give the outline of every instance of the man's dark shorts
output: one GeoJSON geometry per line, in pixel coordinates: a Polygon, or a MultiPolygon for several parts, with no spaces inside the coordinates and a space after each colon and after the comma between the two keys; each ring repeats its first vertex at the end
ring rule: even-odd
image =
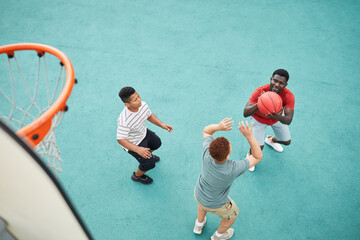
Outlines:
{"type": "MultiPolygon", "coordinates": [[[[155,133],[148,129],[145,137],[138,146],[148,148],[150,148],[150,150],[157,150],[161,145],[161,140],[155,133]]],[[[148,159],[143,158],[143,157],[136,153],[130,150],[129,149],[128,153],[135,157],[138,162],[140,163],[139,165],[139,169],[144,172],[149,170],[155,167],[155,161],[153,155],[148,159]]]]}

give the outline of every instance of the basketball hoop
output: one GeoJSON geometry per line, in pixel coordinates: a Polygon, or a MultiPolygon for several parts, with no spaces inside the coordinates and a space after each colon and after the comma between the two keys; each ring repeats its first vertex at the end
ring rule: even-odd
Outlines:
{"type": "Polygon", "coordinates": [[[71,93],[73,86],[75,82],[73,66],[68,57],[60,51],[50,46],[32,43],[21,43],[1,46],[0,47],[0,56],[6,53],[9,69],[10,83],[5,84],[6,73],[0,68],[1,83],[0,88],[0,118],[11,127],[14,127],[18,134],[24,141],[38,152],[43,159],[47,157],[47,165],[54,170],[55,174],[59,171],[61,171],[60,162],[62,162],[55,138],[55,130],[62,120],[64,113],[68,109],[66,102],[71,93]],[[56,75],[58,80],[49,79],[49,71],[54,69],[56,65],[60,68],[60,72],[56,75]],[[24,70],[20,65],[20,60],[17,59],[18,54],[20,59],[24,58],[25,68],[31,69],[30,74],[25,75],[24,70]],[[36,77],[31,66],[34,61],[36,59],[38,60],[36,77]],[[49,58],[52,59],[54,64],[48,66],[49,58]],[[19,80],[18,82],[14,71],[17,71],[19,80]],[[39,82],[44,77],[44,83],[39,82]],[[54,62],[60,62],[60,66],[54,62]],[[32,91],[30,84],[34,86],[32,91]],[[28,99],[28,103],[25,103],[25,99],[28,99]],[[44,72],[41,71],[43,65],[44,72]],[[11,89],[11,94],[8,90],[11,89]]]}

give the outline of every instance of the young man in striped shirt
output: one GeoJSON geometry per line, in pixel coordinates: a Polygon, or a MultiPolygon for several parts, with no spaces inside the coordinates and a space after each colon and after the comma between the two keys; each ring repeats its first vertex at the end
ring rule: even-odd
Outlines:
{"type": "Polygon", "coordinates": [[[157,162],[161,159],[157,156],[152,154],[152,152],[161,146],[161,140],[155,133],[148,129],[145,124],[146,120],[170,132],[173,130],[173,127],[160,121],[151,111],[146,103],[142,101],[138,93],[131,87],[125,87],[120,90],[119,95],[125,106],[118,119],[117,140],[120,145],[140,163],[136,171],[132,174],[131,179],[144,184],[151,184],[154,180],[145,174],[147,171],[155,167],[155,162],[157,162]]]}

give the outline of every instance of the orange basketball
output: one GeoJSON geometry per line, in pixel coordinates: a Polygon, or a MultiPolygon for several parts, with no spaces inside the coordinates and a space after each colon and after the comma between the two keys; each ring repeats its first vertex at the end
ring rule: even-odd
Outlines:
{"type": "Polygon", "coordinates": [[[280,96],[276,93],[271,91],[269,91],[264,93],[259,97],[258,102],[258,108],[261,113],[265,115],[271,113],[271,114],[275,112],[277,113],[281,113],[283,107],[282,104],[282,100],[280,96]]]}

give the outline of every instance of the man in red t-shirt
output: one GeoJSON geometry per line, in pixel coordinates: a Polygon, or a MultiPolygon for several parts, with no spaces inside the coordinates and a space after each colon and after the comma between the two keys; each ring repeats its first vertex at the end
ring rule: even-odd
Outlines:
{"type": "MultiPolygon", "coordinates": [[[[279,69],[275,71],[270,79],[270,84],[265,85],[258,88],[254,91],[244,109],[244,117],[252,116],[253,128],[253,134],[262,150],[264,146],[264,142],[273,147],[276,151],[281,152],[284,150],[281,144],[288,145],[291,143],[291,138],[288,126],[292,121],[294,113],[295,98],[292,92],[286,88],[288,84],[289,75],[287,71],[283,69],[279,69]],[[283,105],[282,114],[275,113],[264,116],[258,109],[257,102],[260,95],[268,91],[272,91],[278,93],[282,99],[283,105]],[[266,126],[271,126],[276,136],[267,136],[264,141],[266,126]]],[[[254,171],[256,167],[253,167],[248,170],[254,171]]]]}

